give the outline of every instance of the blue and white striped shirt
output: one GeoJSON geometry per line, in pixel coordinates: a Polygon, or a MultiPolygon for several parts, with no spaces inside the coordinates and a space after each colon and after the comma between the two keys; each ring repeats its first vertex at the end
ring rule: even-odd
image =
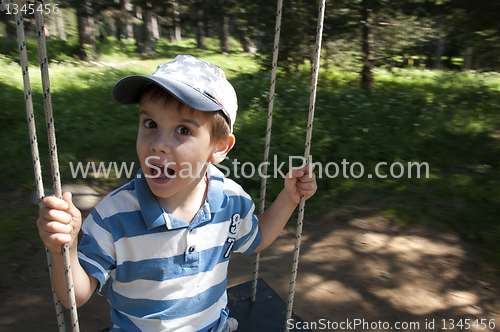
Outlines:
{"type": "Polygon", "coordinates": [[[226,287],[229,256],[232,251],[251,254],[261,242],[257,218],[254,214],[254,203],[238,184],[224,176],[215,166],[209,165],[207,199],[191,223],[184,222],[165,212],[156,202],[141,171],[138,172],[135,179],[106,196],[95,208],[83,224],[83,236],[79,246],[79,260],[86,272],[99,280],[99,292],[109,277],[108,299],[111,309],[111,319],[114,324],[112,331],[198,331],[217,330],[227,303],[226,287]]]}

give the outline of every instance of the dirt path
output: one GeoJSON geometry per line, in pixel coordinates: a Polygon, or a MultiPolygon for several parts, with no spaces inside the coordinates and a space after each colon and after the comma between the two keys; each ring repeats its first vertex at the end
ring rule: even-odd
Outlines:
{"type": "MultiPolygon", "coordinates": [[[[305,222],[301,251],[294,309],[303,320],[315,331],[347,329],[358,331],[384,331],[391,330],[418,331],[437,330],[458,331],[466,330],[467,322],[471,331],[500,331],[500,310],[499,285],[481,278],[474,262],[476,258],[470,247],[455,235],[419,228],[397,230],[385,219],[369,220],[359,219],[340,223],[327,216],[323,220],[305,222]],[[355,327],[354,322],[363,324],[355,327]]],[[[57,331],[56,321],[43,247],[39,246],[32,255],[21,261],[2,267],[2,282],[0,286],[0,331],[57,331]]],[[[288,290],[295,230],[284,230],[272,246],[262,253],[260,276],[286,301],[288,290]]],[[[82,332],[94,332],[110,325],[106,298],[95,295],[79,312],[82,332]]],[[[229,273],[229,287],[250,280],[252,276],[254,256],[233,255],[229,273]]]]}

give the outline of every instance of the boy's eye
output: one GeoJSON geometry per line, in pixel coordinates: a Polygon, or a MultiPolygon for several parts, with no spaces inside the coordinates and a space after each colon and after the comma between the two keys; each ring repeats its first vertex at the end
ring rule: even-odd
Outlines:
{"type": "Polygon", "coordinates": [[[186,126],[182,126],[180,127],[175,131],[178,133],[182,135],[189,135],[191,134],[191,130],[190,132],[189,128],[185,127],[186,126]]]}
{"type": "Polygon", "coordinates": [[[156,128],[157,125],[156,124],[153,120],[146,120],[144,124],[146,128],[156,128]]]}

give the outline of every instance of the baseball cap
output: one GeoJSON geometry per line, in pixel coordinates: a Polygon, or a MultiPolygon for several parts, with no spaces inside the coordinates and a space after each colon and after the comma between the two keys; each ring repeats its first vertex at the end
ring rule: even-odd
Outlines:
{"type": "Polygon", "coordinates": [[[237,111],[237,98],[233,87],[226,78],[223,70],[219,67],[208,62],[189,55],[178,55],[171,61],[166,63],[160,64],[152,75],[134,75],[128,76],[120,80],[114,87],[112,91],[112,96],[115,101],[121,104],[132,104],[139,103],[142,92],[147,85],[151,83],[156,84],[170,93],[183,103],[192,108],[201,111],[215,111],[222,110],[229,120],[230,129],[232,133],[237,111]]]}

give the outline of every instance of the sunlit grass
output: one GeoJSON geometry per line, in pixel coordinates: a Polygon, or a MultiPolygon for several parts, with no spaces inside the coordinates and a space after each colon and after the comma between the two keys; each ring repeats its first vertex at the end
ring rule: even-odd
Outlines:
{"type": "MultiPolygon", "coordinates": [[[[357,216],[365,205],[376,206],[380,215],[400,225],[420,223],[460,232],[466,239],[487,245],[487,256],[493,260],[500,259],[500,228],[498,224],[500,213],[500,74],[472,72],[463,73],[412,69],[374,70],[375,84],[371,92],[358,89],[357,74],[332,68],[320,73],[311,153],[315,162],[340,164],[345,159],[351,165],[357,161],[364,166],[365,176],[344,178],[342,169],[334,179],[324,175],[319,181],[318,194],[306,204],[317,214],[337,209],[345,215],[357,216]],[[390,165],[396,162],[406,165],[414,162],[429,163],[429,178],[404,175],[399,178],[390,175],[390,165]],[[379,171],[388,178],[367,177],[379,162],[387,162],[379,171]]],[[[172,59],[176,52],[193,53],[224,68],[238,95],[239,107],[235,130],[237,144],[224,163],[229,168],[233,160],[258,164],[262,162],[269,100],[270,73],[261,71],[250,55],[240,53],[220,54],[213,50],[193,51],[192,40],[178,45],[159,44],[163,57],[152,59],[129,58],[110,53],[97,64],[69,61],[50,64],[51,84],[60,164],[63,181],[81,181],[110,188],[127,179],[72,179],[68,162],[136,162],[135,143],[137,128],[137,107],[118,105],[111,100],[111,88],[121,78],[132,73],[151,74],[158,64],[172,59]]],[[[20,66],[9,58],[1,57],[2,74],[0,78],[1,126],[0,136],[4,145],[0,153],[0,168],[4,188],[22,187],[34,188],[20,66]]],[[[309,103],[310,79],[304,66],[302,74],[291,77],[282,74],[277,80],[271,144],[271,159],[276,154],[278,162],[288,162],[288,156],[303,156],[309,103]]],[[[35,67],[30,67],[33,96],[42,162],[45,175],[49,174],[39,70],[35,67]]],[[[242,178],[235,179],[257,200],[260,192],[260,179],[257,175],[250,179],[242,178]]],[[[272,201],[283,187],[283,179],[268,180],[268,202],[272,201]]]]}

